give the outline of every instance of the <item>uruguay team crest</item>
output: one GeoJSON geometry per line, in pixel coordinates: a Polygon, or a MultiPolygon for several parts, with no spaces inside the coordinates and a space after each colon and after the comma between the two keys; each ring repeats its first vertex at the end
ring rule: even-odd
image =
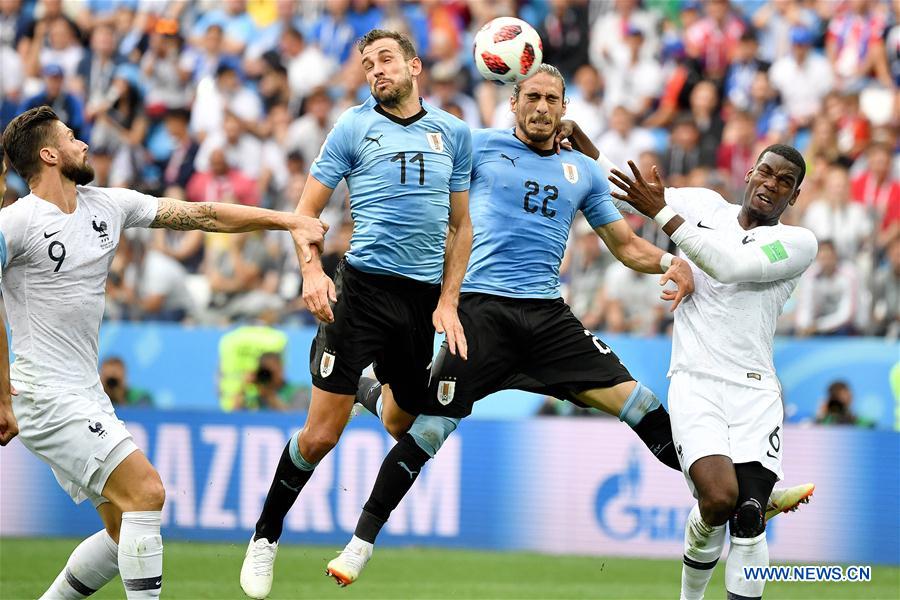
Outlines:
{"type": "Polygon", "coordinates": [[[336,358],[334,354],[328,352],[324,352],[321,359],[319,369],[321,377],[326,378],[332,373],[336,360],[336,358]]]}
{"type": "Polygon", "coordinates": [[[444,151],[444,147],[441,133],[437,132],[427,132],[426,135],[429,145],[435,152],[441,153],[444,151]]]}
{"type": "Polygon", "coordinates": [[[437,398],[440,403],[445,406],[452,402],[455,392],[455,381],[441,380],[438,385],[437,398]]]}
{"type": "Polygon", "coordinates": [[[573,184],[577,183],[579,179],[577,168],[574,164],[568,163],[562,163],[564,174],[566,180],[573,184]]]}

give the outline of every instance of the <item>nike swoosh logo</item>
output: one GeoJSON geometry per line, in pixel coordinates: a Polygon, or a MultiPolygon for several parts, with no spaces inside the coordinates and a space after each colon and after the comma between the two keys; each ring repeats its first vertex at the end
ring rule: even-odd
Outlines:
{"type": "Polygon", "coordinates": [[[55,235],[61,231],[62,230],[58,230],[58,231],[51,233],[44,232],[43,235],[45,239],[47,239],[55,235]]]}
{"type": "Polygon", "coordinates": [[[697,223],[697,227],[700,228],[708,229],[713,230],[714,228],[702,225],[702,220],[697,223]]]}
{"type": "Polygon", "coordinates": [[[755,240],[749,236],[745,236],[742,240],[742,243],[745,245],[755,240]]]}

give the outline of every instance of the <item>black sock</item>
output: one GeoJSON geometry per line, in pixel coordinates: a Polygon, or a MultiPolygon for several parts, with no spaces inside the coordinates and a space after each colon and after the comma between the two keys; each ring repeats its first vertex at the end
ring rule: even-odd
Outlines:
{"type": "Polygon", "coordinates": [[[659,406],[658,408],[646,414],[642,419],[633,429],[658,460],[670,468],[681,471],[680,465],[673,440],[669,415],[663,406],[659,406]]]}
{"type": "Polygon", "coordinates": [[[411,488],[422,468],[431,457],[417,445],[411,435],[405,434],[384,459],[371,494],[364,507],[355,531],[355,536],[372,544],[392,512],[411,488]]]}
{"type": "Polygon", "coordinates": [[[381,385],[376,379],[361,377],[359,383],[355,399],[355,402],[360,404],[367,410],[377,417],[379,416],[377,410],[377,402],[381,393],[381,385]]]}
{"type": "Polygon", "coordinates": [[[293,436],[286,446],[281,457],[265,501],[262,512],[256,526],[254,541],[264,537],[271,542],[275,542],[280,538],[283,528],[284,518],[296,500],[301,490],[314,472],[300,469],[293,463],[290,454],[290,445],[294,440],[293,436]]]}

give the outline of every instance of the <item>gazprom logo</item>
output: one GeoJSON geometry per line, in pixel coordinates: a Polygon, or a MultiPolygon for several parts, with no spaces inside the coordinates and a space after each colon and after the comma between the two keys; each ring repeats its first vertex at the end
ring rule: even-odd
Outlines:
{"type": "Polygon", "coordinates": [[[603,533],[612,539],[621,540],[631,540],[638,539],[662,541],[683,539],[684,525],[691,506],[671,506],[659,504],[643,498],[654,494],[643,494],[644,490],[652,491],[652,483],[644,483],[642,477],[641,460],[650,460],[649,454],[646,458],[640,455],[646,454],[646,450],[634,446],[630,451],[624,470],[601,481],[596,496],[595,511],[598,524],[603,533]]]}

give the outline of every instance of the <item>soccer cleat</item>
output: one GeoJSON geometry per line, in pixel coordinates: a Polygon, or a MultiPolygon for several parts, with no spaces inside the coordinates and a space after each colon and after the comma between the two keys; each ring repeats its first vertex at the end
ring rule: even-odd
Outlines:
{"type": "Polygon", "coordinates": [[[251,538],[242,566],[240,577],[241,588],[248,597],[261,600],[267,597],[271,590],[273,580],[274,564],[278,546],[277,542],[269,543],[264,537],[257,540],[251,538]]]}
{"type": "Polygon", "coordinates": [[[329,562],[326,568],[326,575],[334,578],[339,586],[345,587],[353,583],[359,576],[362,570],[370,559],[373,551],[373,545],[362,542],[358,544],[351,542],[340,552],[339,556],[329,562]]]}
{"type": "Polygon", "coordinates": [[[766,508],[766,521],[770,520],[780,513],[785,513],[797,510],[800,504],[804,504],[808,503],[815,489],[815,485],[811,483],[807,483],[787,488],[782,488],[774,489],[769,498],[766,508]]]}

